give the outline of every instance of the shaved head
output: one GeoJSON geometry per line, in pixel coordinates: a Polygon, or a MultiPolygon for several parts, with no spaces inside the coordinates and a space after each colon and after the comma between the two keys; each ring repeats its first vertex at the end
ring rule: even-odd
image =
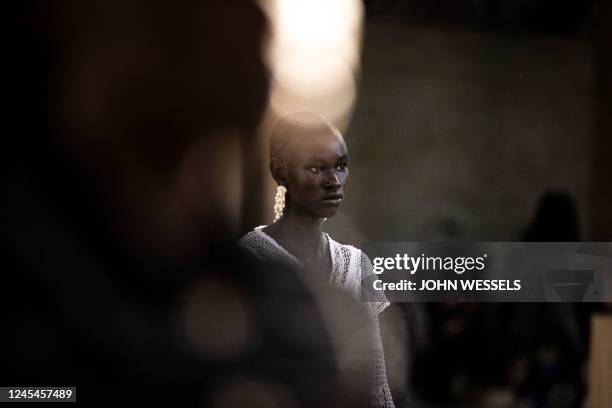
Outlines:
{"type": "Polygon", "coordinates": [[[339,139],[343,140],[341,134],[334,126],[321,116],[311,112],[298,112],[286,116],[278,120],[271,132],[269,147],[270,147],[270,158],[285,159],[290,147],[298,147],[319,134],[328,136],[332,134],[336,135],[339,139]]]}

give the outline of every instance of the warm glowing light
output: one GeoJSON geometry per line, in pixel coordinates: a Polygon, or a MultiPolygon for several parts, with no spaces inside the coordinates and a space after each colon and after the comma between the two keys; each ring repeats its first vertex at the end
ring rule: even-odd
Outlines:
{"type": "Polygon", "coordinates": [[[277,115],[281,116],[297,111],[311,111],[319,113],[333,122],[336,126],[343,127],[351,111],[355,98],[356,90],[353,72],[345,62],[331,56],[325,57],[306,54],[283,60],[276,68],[276,83],[271,98],[271,105],[277,115]],[[318,63],[310,64],[314,57],[318,63]]]}
{"type": "Polygon", "coordinates": [[[363,11],[362,3],[358,0],[270,0],[265,2],[265,8],[268,12],[274,27],[274,38],[270,56],[271,71],[274,77],[271,100],[271,107],[276,115],[282,115],[299,110],[309,110],[322,115],[341,128],[347,123],[355,98],[355,77],[359,55],[359,49],[363,11]]]}
{"type": "Polygon", "coordinates": [[[357,42],[359,35],[362,16],[362,7],[360,1],[350,0],[280,0],[276,2],[275,16],[277,39],[275,52],[284,54],[289,51],[298,49],[310,52],[317,50],[326,53],[330,51],[338,53],[337,57],[347,58],[348,64],[354,64],[357,50],[357,42]]]}

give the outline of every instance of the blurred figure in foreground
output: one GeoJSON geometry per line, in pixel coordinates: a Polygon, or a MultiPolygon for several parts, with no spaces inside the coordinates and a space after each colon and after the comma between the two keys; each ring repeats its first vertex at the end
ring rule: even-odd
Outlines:
{"type": "Polygon", "coordinates": [[[182,406],[358,406],[350,379],[339,377],[333,339],[359,318],[347,313],[323,317],[316,299],[336,299],[331,311],[343,310],[342,297],[328,295],[326,287],[310,289],[286,265],[262,267],[230,246],[240,209],[242,150],[254,134],[267,100],[268,77],[263,58],[268,23],[254,2],[245,0],[188,0],[177,2],[23,2],[17,9],[15,36],[20,42],[12,59],[15,114],[10,117],[16,130],[3,150],[2,173],[4,190],[0,242],[4,273],[0,312],[7,328],[2,337],[0,384],[26,386],[76,386],[79,403],[106,406],[113,403],[158,403],[182,406]]]}

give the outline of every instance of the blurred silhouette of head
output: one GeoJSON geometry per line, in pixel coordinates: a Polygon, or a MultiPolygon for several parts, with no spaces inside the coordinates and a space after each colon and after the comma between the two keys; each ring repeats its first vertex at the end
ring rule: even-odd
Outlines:
{"type": "Polygon", "coordinates": [[[286,187],[286,213],[294,212],[318,218],[326,218],[335,215],[343,200],[348,181],[348,153],[343,137],[337,129],[323,118],[313,113],[300,112],[281,118],[271,132],[270,145],[270,168],[272,175],[277,183],[286,187]]]}
{"type": "Polygon", "coordinates": [[[575,242],[580,241],[579,220],[578,211],[574,199],[568,192],[564,191],[553,190],[545,192],[541,195],[533,221],[527,231],[526,238],[527,241],[543,242],[575,242]]]}
{"type": "MultiPolygon", "coordinates": [[[[30,22],[32,53],[24,52],[43,65],[31,64],[24,83],[44,77],[43,83],[26,87],[24,116],[39,124],[28,129],[35,143],[21,145],[18,157],[35,157],[28,165],[36,169],[53,196],[84,190],[91,194],[89,202],[98,207],[90,213],[103,218],[101,225],[108,226],[114,239],[142,255],[154,253],[175,257],[199,251],[207,241],[221,238],[234,227],[241,211],[242,146],[255,132],[267,101],[269,80],[263,56],[267,42],[268,24],[263,13],[253,0],[182,0],[178,2],[132,1],[69,2],[39,2],[25,11],[30,22]],[[60,175],[54,173],[61,165],[68,168],[60,175]]],[[[76,211],[66,211],[68,217],[76,217],[76,211]]],[[[82,219],[73,225],[85,225],[82,219]]]]}

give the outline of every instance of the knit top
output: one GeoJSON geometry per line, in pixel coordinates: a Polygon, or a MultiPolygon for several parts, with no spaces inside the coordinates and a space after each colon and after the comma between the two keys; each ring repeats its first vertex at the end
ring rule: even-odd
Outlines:
{"type": "MultiPolygon", "coordinates": [[[[358,301],[362,298],[362,277],[372,274],[372,267],[369,258],[360,250],[350,245],[340,244],[325,233],[329,243],[329,247],[332,263],[332,268],[329,280],[331,285],[350,294],[358,301]]],[[[364,304],[368,307],[370,320],[369,324],[373,347],[372,353],[371,394],[371,407],[394,407],[387,379],[384,355],[379,325],[378,316],[389,304],[382,293],[377,293],[377,298],[364,304]]],[[[262,261],[285,263],[302,266],[301,262],[262,230],[266,226],[259,226],[239,240],[238,244],[262,261]]]]}

